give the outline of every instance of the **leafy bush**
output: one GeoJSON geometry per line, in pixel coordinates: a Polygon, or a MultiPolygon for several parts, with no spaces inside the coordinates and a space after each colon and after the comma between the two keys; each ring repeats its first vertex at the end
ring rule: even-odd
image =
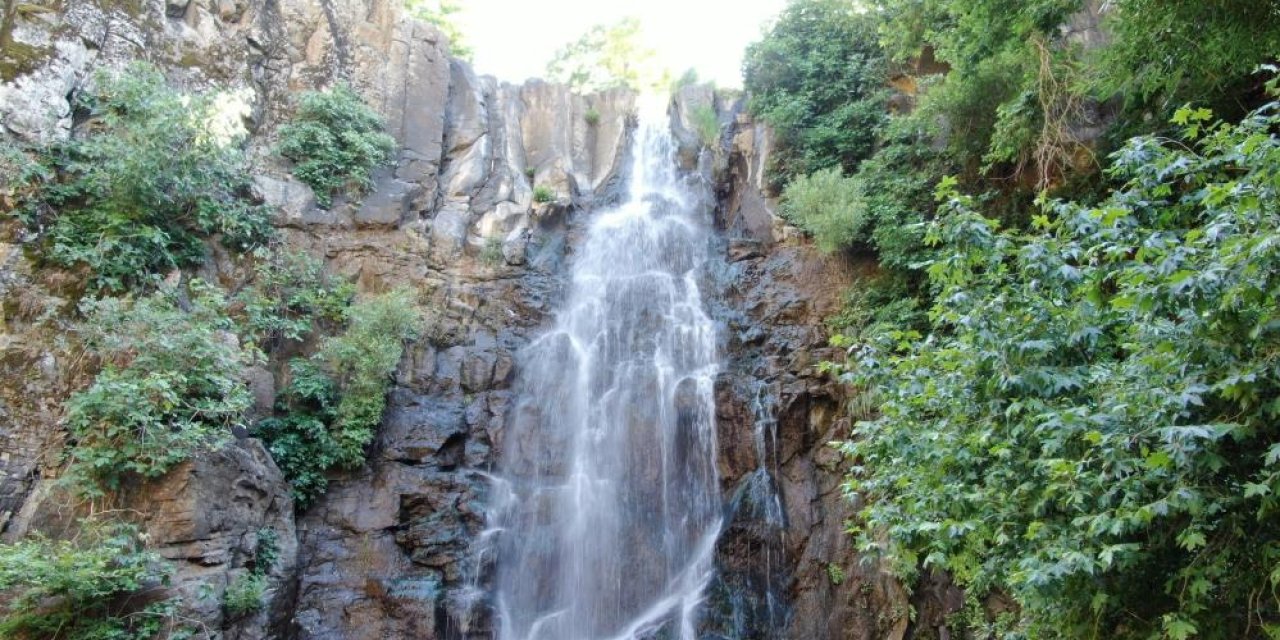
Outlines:
{"type": "Polygon", "coordinates": [[[205,240],[216,237],[227,247],[243,251],[260,243],[271,233],[266,209],[251,200],[251,180],[244,153],[214,125],[219,108],[212,95],[187,95],[168,87],[163,76],[152,67],[138,63],[118,75],[103,73],[97,77],[97,89],[77,105],[91,116],[90,124],[78,127],[74,138],[46,150],[50,178],[39,183],[20,211],[34,227],[47,227],[41,259],[65,267],[87,266],[89,287],[98,290],[119,290],[142,283],[174,269],[198,265],[206,256],[205,240]]]}
{"type": "Polygon", "coordinates": [[[584,120],[588,125],[593,127],[599,124],[601,117],[600,112],[594,108],[589,108],[584,114],[584,120]]]}
{"type": "Polygon", "coordinates": [[[551,188],[544,185],[539,185],[534,188],[533,197],[534,202],[539,203],[548,203],[556,200],[556,192],[551,188]]]}
{"type": "Polygon", "coordinates": [[[166,566],[157,554],[145,551],[137,531],[126,525],[90,523],[75,541],[53,541],[40,537],[0,546],[0,599],[6,602],[6,611],[0,614],[0,636],[17,640],[146,640],[160,636],[165,631],[173,632],[173,601],[157,598],[150,592],[166,586],[169,576],[166,566]]]}
{"type": "Polygon", "coordinates": [[[714,150],[718,147],[720,136],[720,123],[714,107],[704,105],[695,108],[690,114],[693,126],[703,146],[714,150]]]}
{"type": "Polygon", "coordinates": [[[265,606],[264,598],[268,584],[267,577],[253,572],[248,572],[238,575],[228,586],[224,595],[224,605],[229,618],[239,618],[261,611],[265,606]]]}
{"type": "Polygon", "coordinates": [[[354,295],[354,287],[350,282],[332,277],[326,273],[323,262],[306,254],[279,248],[273,251],[258,251],[254,280],[235,297],[243,305],[248,333],[266,348],[283,340],[298,341],[309,335],[318,323],[336,325],[342,323],[354,295]]]}
{"type": "Polygon", "coordinates": [[[320,350],[311,359],[295,359],[291,364],[292,379],[278,400],[279,416],[261,422],[258,430],[281,469],[290,480],[300,507],[305,507],[327,487],[326,471],[333,468],[357,469],[364,461],[364,452],[381,421],[391,377],[403,354],[404,342],[417,337],[422,320],[408,292],[396,291],[372,298],[351,308],[349,326],[343,334],[325,340],[320,350]]]}
{"type": "Polygon", "coordinates": [[[831,168],[818,171],[810,175],[797,177],[787,186],[783,194],[783,213],[788,220],[812,234],[819,247],[824,251],[833,252],[848,248],[858,241],[865,240],[866,208],[859,184],[854,178],[843,176],[839,168],[831,168]]]}
{"type": "Polygon", "coordinates": [[[343,191],[362,193],[373,185],[372,174],[374,169],[390,160],[395,147],[395,140],[384,132],[384,124],[380,116],[364,103],[356,93],[346,86],[339,86],[327,91],[310,91],[303,94],[293,120],[280,128],[280,143],[277,149],[280,154],[293,162],[295,175],[312,188],[320,205],[326,207],[331,206],[333,195],[343,191]]]}
{"type": "Polygon", "coordinates": [[[794,0],[760,41],[749,46],[744,57],[744,86],[751,95],[751,111],[775,127],[781,147],[776,162],[783,178],[829,168],[841,168],[848,174],[856,171],[860,162],[873,152],[877,133],[886,114],[887,58],[879,45],[878,26],[874,13],[861,12],[855,4],[844,0],[794,0]]]}
{"type": "Polygon", "coordinates": [[[52,178],[47,169],[25,149],[21,148],[6,137],[0,137],[0,213],[8,213],[16,209],[24,202],[29,202],[38,192],[38,185],[52,178]]]}
{"type": "Polygon", "coordinates": [[[863,163],[856,177],[865,203],[870,244],[875,248],[881,267],[918,279],[919,266],[930,258],[930,253],[924,243],[925,223],[932,218],[937,205],[934,199],[935,188],[942,177],[955,168],[948,154],[934,149],[931,144],[935,136],[934,128],[926,116],[893,116],[886,126],[877,152],[863,163]]]}
{"type": "Polygon", "coordinates": [[[1280,531],[1275,526],[1280,485],[1280,370],[1275,366],[1280,340],[1280,154],[1280,104],[1269,104],[1237,126],[1211,123],[1208,112],[1183,110],[1176,117],[1183,141],[1138,137],[1114,155],[1112,177],[1125,185],[1096,206],[1047,200],[1029,232],[997,231],[998,223],[974,212],[974,199],[954,195],[952,180],[942,186],[951,199],[928,235],[938,251],[928,275],[936,296],[927,336],[911,330],[883,330],[859,350],[854,382],[880,390],[882,418],[860,423],[844,450],[854,462],[847,488],[865,500],[861,546],[887,553],[900,573],[911,577],[919,568],[948,570],[976,603],[995,590],[1016,598],[1023,617],[1016,632],[1028,638],[1081,637],[1212,639],[1259,637],[1280,632],[1280,608],[1273,596],[1280,570],[1280,531]]]}
{"type": "Polygon", "coordinates": [[[91,385],[68,399],[66,420],[73,443],[69,454],[72,463],[67,475],[80,491],[92,495],[117,488],[127,476],[158,477],[199,450],[220,444],[241,421],[252,399],[240,375],[254,361],[254,353],[241,348],[224,313],[225,300],[214,287],[193,281],[188,292],[170,289],[132,300],[119,298],[89,299],[80,306],[86,318],[81,328],[87,351],[102,361],[103,368],[91,385]]]}

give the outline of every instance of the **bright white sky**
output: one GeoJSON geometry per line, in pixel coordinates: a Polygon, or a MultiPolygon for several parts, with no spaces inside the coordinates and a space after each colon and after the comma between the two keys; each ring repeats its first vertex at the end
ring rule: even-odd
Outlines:
{"type": "Polygon", "coordinates": [[[460,0],[461,11],[453,17],[475,51],[476,72],[515,82],[542,75],[546,64],[560,47],[577,38],[595,24],[615,22],[630,15],[640,19],[645,40],[657,51],[662,62],[677,76],[690,67],[697,69],[700,79],[711,80],[724,87],[741,87],[741,56],[747,44],[759,39],[763,25],[784,8],[785,0],[460,0]]]}

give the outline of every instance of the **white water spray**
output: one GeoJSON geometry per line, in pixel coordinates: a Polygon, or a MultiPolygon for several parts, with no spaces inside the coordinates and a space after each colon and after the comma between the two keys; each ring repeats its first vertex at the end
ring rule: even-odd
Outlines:
{"type": "Polygon", "coordinates": [[[634,143],[628,200],[619,207],[595,214],[573,265],[568,296],[553,329],[533,342],[522,355],[518,398],[503,441],[502,467],[489,523],[497,538],[496,610],[499,640],[638,640],[657,636],[693,640],[703,594],[711,578],[721,510],[716,464],[713,379],[718,370],[714,324],[704,311],[696,277],[707,257],[709,226],[698,215],[694,196],[677,176],[665,104],[642,112],[634,143]]]}

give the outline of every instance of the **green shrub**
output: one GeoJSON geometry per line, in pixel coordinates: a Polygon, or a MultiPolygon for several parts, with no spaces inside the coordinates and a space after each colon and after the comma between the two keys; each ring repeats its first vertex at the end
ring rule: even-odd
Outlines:
{"type": "Polygon", "coordinates": [[[710,149],[718,148],[720,136],[720,123],[715,110],[712,106],[703,105],[693,109],[690,115],[695,132],[704,146],[710,149]]]}
{"type": "MultiPolygon", "coordinates": [[[[1022,618],[1013,631],[1026,638],[1109,638],[1231,639],[1271,635],[1280,621],[1280,605],[1273,597],[1280,565],[1280,530],[1275,527],[1280,489],[1280,368],[1280,296],[1280,104],[1270,104],[1237,126],[1212,123],[1209,112],[1184,109],[1174,119],[1182,138],[1137,137],[1113,156],[1112,178],[1124,185],[1098,204],[1045,200],[1029,231],[1000,231],[998,223],[975,212],[976,200],[954,194],[954,180],[941,186],[949,202],[928,233],[938,252],[928,274],[935,298],[926,333],[888,327],[859,347],[854,382],[881,392],[880,418],[860,423],[844,450],[853,461],[847,484],[863,506],[859,543],[866,552],[883,552],[908,580],[922,570],[947,570],[975,604],[997,591],[1015,598],[1022,618]]],[[[976,605],[973,624],[987,624],[976,605]]]]}
{"type": "Polygon", "coordinates": [[[353,306],[349,312],[350,324],[342,335],[326,339],[318,352],[311,359],[295,359],[291,364],[292,379],[278,400],[278,415],[261,423],[258,430],[279,466],[291,483],[300,508],[304,507],[324,491],[327,484],[326,472],[331,468],[357,469],[364,461],[364,452],[380,424],[392,375],[402,356],[405,341],[415,338],[421,329],[422,320],[408,292],[396,291],[375,297],[353,306]]]}
{"type": "Polygon", "coordinates": [[[265,349],[284,340],[298,341],[307,337],[317,325],[337,325],[343,322],[354,295],[354,285],[343,279],[333,277],[326,273],[323,262],[304,253],[278,248],[272,251],[262,250],[256,253],[255,278],[236,298],[243,306],[248,333],[265,349]]]}
{"type": "Polygon", "coordinates": [[[227,615],[232,618],[239,618],[262,611],[266,604],[264,598],[268,584],[267,577],[253,572],[247,572],[239,575],[228,586],[224,595],[224,605],[227,615]]]}
{"type": "Polygon", "coordinates": [[[17,640],[148,640],[169,632],[174,637],[181,635],[173,625],[174,601],[156,598],[154,593],[168,584],[168,568],[157,554],[145,551],[136,529],[125,525],[90,523],[74,541],[54,541],[39,537],[0,546],[0,601],[5,601],[5,610],[0,615],[0,636],[17,640]]]}
{"type": "Polygon", "coordinates": [[[252,571],[260,575],[268,575],[279,561],[279,538],[276,531],[268,527],[263,527],[256,533],[256,544],[252,571]]]}
{"type": "Polygon", "coordinates": [[[280,154],[294,163],[294,174],[313,189],[319,204],[324,207],[331,206],[333,195],[345,191],[362,193],[373,185],[372,174],[374,169],[390,160],[395,147],[395,140],[384,132],[384,124],[380,116],[363,102],[357,94],[346,86],[339,86],[327,91],[310,91],[303,94],[293,120],[280,128],[280,143],[277,149],[280,154]]]}
{"type": "Polygon", "coordinates": [[[202,448],[215,447],[229,437],[231,427],[241,425],[252,399],[241,377],[243,370],[255,360],[253,352],[241,348],[224,313],[225,300],[214,287],[193,281],[188,292],[166,290],[133,300],[113,298],[87,300],[80,306],[86,318],[80,329],[88,352],[101,360],[103,367],[91,385],[68,399],[66,420],[71,437],[69,478],[81,492],[92,495],[117,488],[128,476],[158,477],[202,448]]]}
{"type": "Polygon", "coordinates": [[[486,264],[490,266],[497,266],[505,263],[505,257],[503,251],[503,238],[494,237],[487,239],[480,255],[481,260],[486,264]]]}
{"type": "Polygon", "coordinates": [[[215,237],[228,247],[241,251],[261,243],[270,233],[268,211],[251,200],[251,180],[245,155],[213,125],[218,108],[213,96],[183,94],[169,87],[157,69],[137,63],[118,75],[98,74],[96,89],[77,105],[91,116],[90,123],[77,127],[74,138],[46,149],[44,161],[53,171],[22,204],[22,214],[36,228],[46,227],[40,259],[64,267],[87,266],[89,287],[96,290],[119,290],[146,282],[159,274],[201,263],[207,254],[205,241],[215,237]]]}
{"type": "Polygon", "coordinates": [[[38,192],[39,185],[52,179],[48,169],[26,149],[21,148],[6,137],[0,137],[0,213],[12,212],[25,202],[30,202],[38,192]]]}
{"type": "Polygon", "coordinates": [[[544,185],[539,185],[534,188],[533,197],[534,202],[539,203],[548,203],[556,200],[556,193],[552,188],[544,185]]]}
{"type": "Polygon", "coordinates": [[[600,112],[594,108],[589,108],[584,114],[584,120],[588,125],[593,127],[599,124],[601,117],[600,112]]]}
{"type": "Polygon", "coordinates": [[[865,239],[866,207],[858,182],[853,178],[843,176],[839,168],[831,168],[796,178],[787,186],[783,194],[783,214],[790,221],[811,234],[820,248],[827,252],[835,252],[852,247],[855,243],[865,239]]]}

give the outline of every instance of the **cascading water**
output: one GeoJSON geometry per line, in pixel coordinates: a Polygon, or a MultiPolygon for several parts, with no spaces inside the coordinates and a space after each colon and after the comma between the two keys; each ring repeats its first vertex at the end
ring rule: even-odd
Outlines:
{"type": "Polygon", "coordinates": [[[696,277],[706,259],[710,229],[698,214],[693,194],[677,175],[665,104],[642,112],[634,143],[629,196],[622,206],[595,214],[574,261],[568,297],[551,330],[533,342],[522,355],[518,396],[503,444],[504,451],[490,519],[497,565],[495,604],[500,640],[622,640],[661,637],[693,640],[702,595],[711,577],[721,510],[716,464],[713,382],[718,367],[713,323],[704,310],[696,277]]]}

